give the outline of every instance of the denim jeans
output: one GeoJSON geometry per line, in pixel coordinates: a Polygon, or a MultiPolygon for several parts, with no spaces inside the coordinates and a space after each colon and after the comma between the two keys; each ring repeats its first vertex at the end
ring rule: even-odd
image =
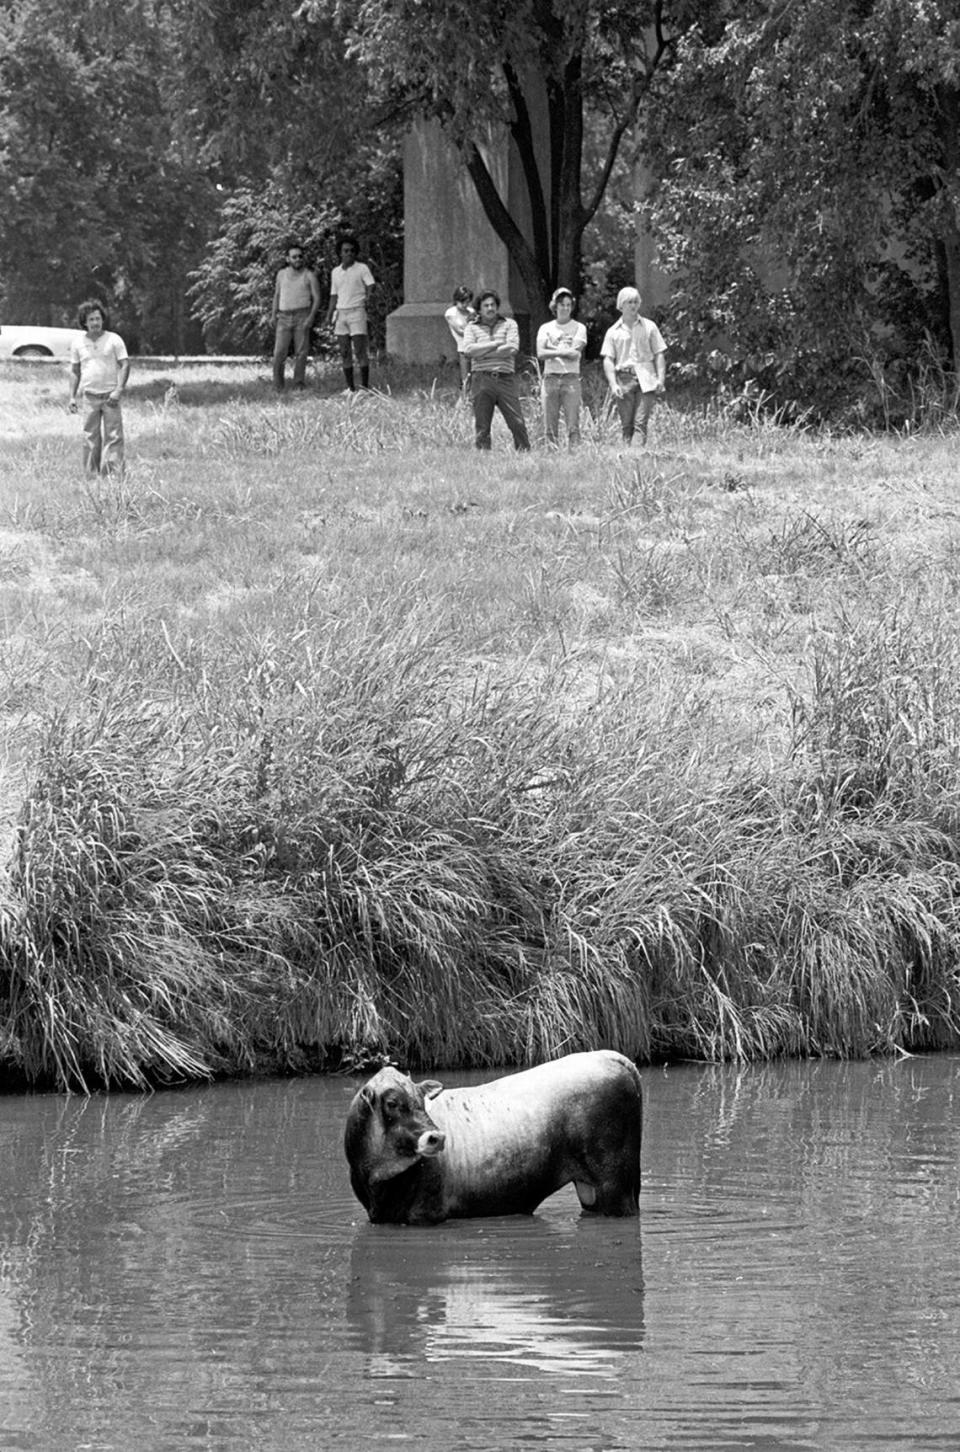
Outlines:
{"type": "Polygon", "coordinates": [[[648,423],[658,396],[655,392],[641,392],[639,381],[631,371],[623,372],[618,370],[617,380],[623,391],[623,397],[614,400],[620,421],[623,440],[631,443],[635,432],[639,432],[642,443],[647,443],[648,423]]]}
{"type": "Polygon", "coordinates": [[[309,345],[309,330],[307,323],[309,307],[282,311],[277,313],[275,344],[273,360],[273,382],[278,391],[283,391],[285,365],[292,339],[294,345],[294,367],[293,380],[294,386],[300,388],[304,387],[309,345]]]}
{"type": "Polygon", "coordinates": [[[96,474],[122,473],[124,462],[124,440],[122,414],[119,401],[111,401],[107,395],[84,391],[83,396],[83,465],[85,472],[96,474]]]}
{"type": "Polygon", "coordinates": [[[499,410],[511,433],[516,449],[522,451],[530,450],[530,443],[523,417],[515,375],[511,372],[487,372],[472,370],[471,375],[471,394],[475,425],[475,441],[477,449],[488,450],[491,446],[491,426],[495,408],[499,410]]]}
{"type": "Polygon", "coordinates": [[[579,418],[582,396],[580,376],[575,374],[545,373],[542,380],[541,398],[544,416],[546,442],[556,445],[559,441],[559,420],[562,411],[566,426],[568,445],[573,448],[580,440],[579,418]]]}

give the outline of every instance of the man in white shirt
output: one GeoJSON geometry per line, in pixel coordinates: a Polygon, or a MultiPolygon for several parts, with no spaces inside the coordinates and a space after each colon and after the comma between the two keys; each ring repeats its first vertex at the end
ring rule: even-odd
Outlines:
{"type": "Polygon", "coordinates": [[[370,292],[375,285],[375,280],[366,264],[357,260],[358,247],[354,239],[346,239],[339,245],[340,265],[334,267],[331,276],[331,295],[327,321],[334,324],[334,331],[339,343],[342,367],[349,391],[355,391],[354,359],[360,369],[361,387],[365,389],[369,387],[369,366],[366,305],[370,292]]]}
{"type": "Polygon", "coordinates": [[[637,431],[646,445],[649,419],[657,399],[665,394],[666,345],[655,322],[640,316],[641,298],[637,288],[627,287],[620,290],[617,299],[617,307],[621,314],[620,320],[607,331],[601,349],[604,371],[620,419],[623,441],[629,444],[637,431]]]}
{"type": "Polygon", "coordinates": [[[80,304],[78,311],[79,323],[85,334],[71,345],[71,373],[69,407],[71,414],[78,411],[78,390],[83,396],[83,466],[85,471],[94,474],[122,473],[124,465],[124,437],[120,400],[128,379],[130,366],[126,348],[119,335],[109,331],[109,313],[100,299],[89,299],[80,304]]]}
{"type": "Polygon", "coordinates": [[[561,287],[553,293],[549,305],[557,320],[542,325],[537,334],[537,355],[543,364],[541,398],[547,443],[556,446],[559,440],[559,420],[562,409],[566,425],[568,447],[574,448],[580,441],[579,417],[582,399],[580,373],[581,359],[588,342],[585,326],[573,319],[575,300],[571,290],[561,287]]]}
{"type": "Polygon", "coordinates": [[[294,345],[293,388],[302,391],[305,387],[305,378],[309,347],[310,330],[320,303],[319,285],[315,274],[306,268],[303,248],[298,244],[291,244],[287,250],[287,265],[277,272],[270,320],[276,329],[273,362],[273,382],[278,392],[283,392],[285,384],[284,373],[291,340],[294,345]]]}

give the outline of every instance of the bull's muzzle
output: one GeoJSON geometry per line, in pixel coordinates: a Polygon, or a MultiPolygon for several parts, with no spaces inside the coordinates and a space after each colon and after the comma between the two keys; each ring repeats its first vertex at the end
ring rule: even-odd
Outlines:
{"type": "Polygon", "coordinates": [[[428,1158],[436,1156],[444,1149],[445,1141],[444,1133],[436,1128],[422,1132],[417,1141],[417,1154],[422,1157],[428,1158]]]}

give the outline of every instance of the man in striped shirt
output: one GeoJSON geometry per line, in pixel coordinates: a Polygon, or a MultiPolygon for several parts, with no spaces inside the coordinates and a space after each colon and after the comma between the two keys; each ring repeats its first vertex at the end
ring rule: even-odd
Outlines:
{"type": "Polygon", "coordinates": [[[478,319],[465,325],[463,352],[470,360],[471,397],[475,424],[475,439],[477,450],[491,449],[491,426],[495,408],[499,410],[512,435],[515,449],[528,452],[530,444],[522,412],[515,372],[515,362],[519,347],[519,332],[515,320],[500,314],[500,297],[494,290],[485,290],[477,298],[478,319]]]}

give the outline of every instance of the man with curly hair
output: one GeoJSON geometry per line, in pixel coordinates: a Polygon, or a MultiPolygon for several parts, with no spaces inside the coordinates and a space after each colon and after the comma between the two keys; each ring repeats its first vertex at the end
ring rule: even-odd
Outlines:
{"type": "Polygon", "coordinates": [[[97,474],[122,473],[124,466],[124,441],[121,399],[129,374],[130,364],[125,344],[119,335],[109,330],[109,311],[98,297],[81,302],[77,316],[85,335],[72,344],[69,407],[71,413],[78,412],[78,391],[83,402],[83,466],[86,473],[97,474]]]}

